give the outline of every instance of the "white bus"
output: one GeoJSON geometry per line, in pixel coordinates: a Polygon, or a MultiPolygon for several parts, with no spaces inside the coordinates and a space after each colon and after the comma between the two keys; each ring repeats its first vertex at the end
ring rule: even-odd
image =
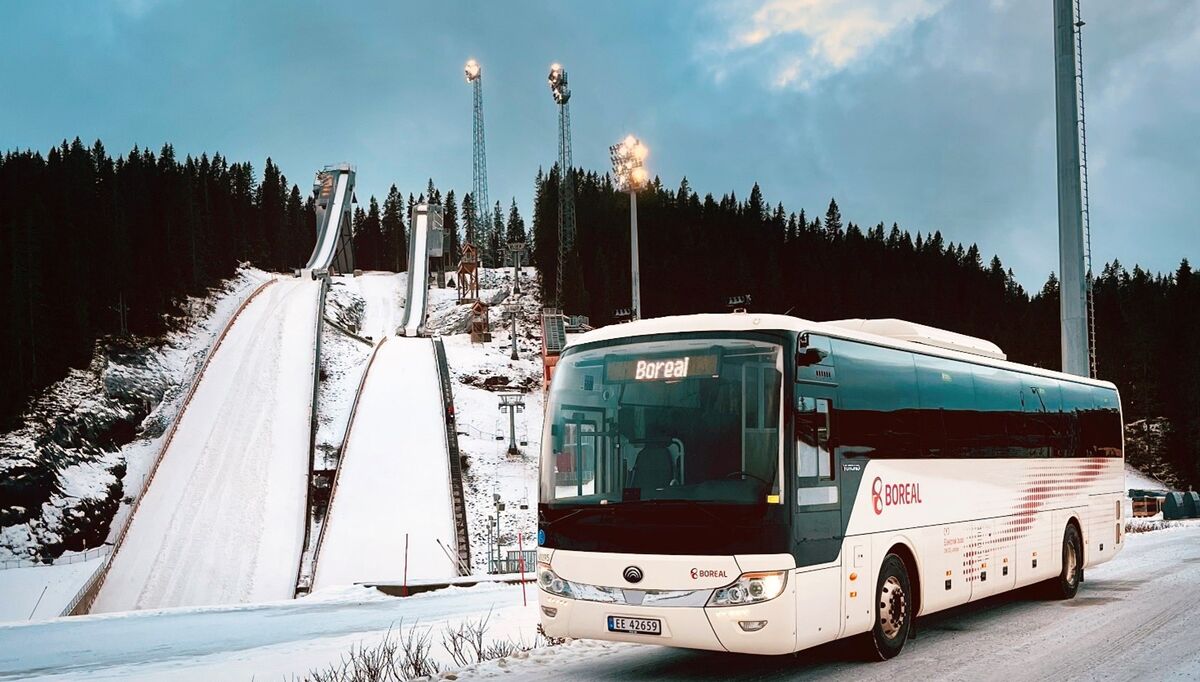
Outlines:
{"type": "Polygon", "coordinates": [[[1086,568],[1110,559],[1122,548],[1123,443],[1119,397],[1113,384],[1007,362],[999,348],[986,341],[896,320],[852,320],[818,323],[786,316],[736,313],[662,318],[610,326],[578,336],[560,356],[548,395],[540,479],[538,573],[541,623],[549,636],[614,640],[733,652],[781,654],[858,634],[869,656],[885,659],[900,653],[916,617],[1042,581],[1060,598],[1074,597],[1086,568]]]}

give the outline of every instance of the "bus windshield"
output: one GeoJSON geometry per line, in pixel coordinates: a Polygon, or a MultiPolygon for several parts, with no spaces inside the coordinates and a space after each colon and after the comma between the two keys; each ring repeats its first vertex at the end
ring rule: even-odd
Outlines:
{"type": "Polygon", "coordinates": [[[556,507],[678,501],[748,504],[780,503],[782,353],[780,345],[755,339],[686,335],[667,341],[646,341],[567,351],[558,363],[547,405],[548,438],[544,438],[540,493],[541,502],[556,507]]]}

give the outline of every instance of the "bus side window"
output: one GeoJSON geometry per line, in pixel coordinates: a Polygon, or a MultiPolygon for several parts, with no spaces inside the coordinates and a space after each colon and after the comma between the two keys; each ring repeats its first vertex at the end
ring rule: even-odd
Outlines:
{"type": "Polygon", "coordinates": [[[798,404],[800,411],[796,417],[797,455],[797,474],[799,478],[820,481],[832,481],[832,454],[829,447],[829,401],[825,399],[801,398],[798,404]]]}

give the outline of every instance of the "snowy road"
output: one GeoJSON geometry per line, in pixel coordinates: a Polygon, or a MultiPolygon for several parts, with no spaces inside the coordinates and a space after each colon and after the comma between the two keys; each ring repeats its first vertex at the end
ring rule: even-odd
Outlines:
{"type": "Polygon", "coordinates": [[[454,553],[455,535],[443,410],[434,352],[430,339],[391,337],[379,349],[366,380],[341,464],[317,561],[314,583],[315,589],[358,582],[397,582],[403,579],[406,562],[408,579],[456,577],[455,567],[438,542],[454,553]],[[406,532],[408,536],[408,560],[405,556],[406,532]]]}
{"type": "Polygon", "coordinates": [[[910,641],[901,656],[885,663],[859,663],[851,645],[840,641],[791,656],[759,657],[669,649],[638,645],[587,647],[583,653],[566,646],[554,656],[512,662],[501,671],[486,663],[476,674],[502,673],[506,680],[546,679],[549,669],[557,679],[588,680],[727,680],[787,680],[817,678],[839,680],[982,679],[1081,679],[1152,680],[1200,678],[1200,648],[1195,640],[1200,629],[1200,525],[1130,536],[1129,545],[1113,562],[1088,570],[1085,583],[1074,601],[1044,601],[1027,589],[920,619],[917,639],[910,641]]]}
{"type": "Polygon", "coordinates": [[[178,430],[142,502],[94,606],[94,613],[150,608],[262,601],[292,596],[303,536],[314,340],[319,284],[311,280],[283,279],[268,287],[245,308],[216,352],[179,424],[178,430]]]}

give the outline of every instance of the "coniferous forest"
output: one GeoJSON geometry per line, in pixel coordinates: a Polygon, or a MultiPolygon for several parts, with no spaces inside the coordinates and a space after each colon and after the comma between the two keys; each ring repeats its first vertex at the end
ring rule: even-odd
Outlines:
{"type": "MultiPolygon", "coordinates": [[[[88,148],[77,139],[46,152],[12,151],[0,158],[0,300],[7,302],[7,324],[0,338],[0,425],[10,426],[30,397],[74,367],[86,366],[98,338],[121,334],[153,336],[162,332],[179,297],[200,294],[246,262],[268,270],[289,271],[305,264],[315,238],[313,207],[307,185],[291,184],[269,158],[259,178],[250,163],[232,162],[218,154],[178,159],[169,144],[156,153],[138,147],[114,159],[99,141],[88,148]]],[[[725,310],[729,296],[750,295],[752,311],[788,313],[815,320],[861,317],[897,317],[993,340],[1015,361],[1053,368],[1059,367],[1058,286],[1052,273],[1039,291],[1026,291],[998,258],[981,254],[977,246],[948,242],[937,229],[914,231],[890,222],[862,226],[842,217],[835,200],[813,213],[768,203],[755,183],[745,196],[698,194],[685,180],[674,190],[655,180],[638,198],[643,314],[649,316],[725,310]]],[[[1184,479],[1200,485],[1200,280],[1184,258],[1173,273],[1153,273],[1115,261],[1097,267],[1094,289],[1099,374],[1121,388],[1126,422],[1161,416],[1169,419],[1165,456],[1184,479]]],[[[472,195],[439,190],[432,181],[415,197],[392,187],[381,203],[373,196],[355,209],[355,259],[361,269],[403,270],[407,259],[407,223],[413,203],[429,198],[443,205],[454,253],[469,235],[491,267],[502,263],[505,241],[532,240],[532,260],[547,283],[554,283],[558,267],[558,168],[535,178],[535,202],[529,230],[516,204],[489,206],[478,225],[472,195]]],[[[579,170],[575,179],[577,233],[564,262],[562,308],[604,325],[630,304],[628,196],[615,190],[609,175],[579,170]]],[[[554,286],[544,287],[548,305],[553,304],[554,286]]]]}

